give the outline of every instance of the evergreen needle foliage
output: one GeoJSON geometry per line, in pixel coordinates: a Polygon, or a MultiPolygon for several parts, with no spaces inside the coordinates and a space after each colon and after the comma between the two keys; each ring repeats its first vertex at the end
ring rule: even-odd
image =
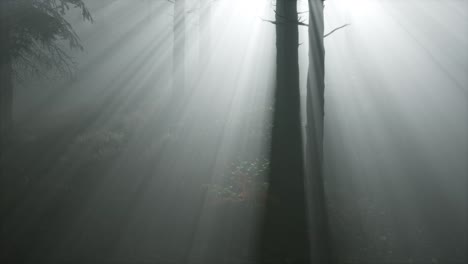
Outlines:
{"type": "Polygon", "coordinates": [[[0,16],[0,22],[2,29],[2,41],[0,44],[0,58],[2,63],[9,62],[13,63],[13,69],[15,74],[27,72],[42,73],[46,70],[56,70],[67,73],[71,72],[73,64],[72,57],[65,51],[67,46],[72,49],[84,50],[78,36],[71,24],[64,17],[66,13],[72,9],[79,9],[84,20],[93,21],[89,11],[82,0],[3,0],[0,4],[1,15],[0,16]]]}

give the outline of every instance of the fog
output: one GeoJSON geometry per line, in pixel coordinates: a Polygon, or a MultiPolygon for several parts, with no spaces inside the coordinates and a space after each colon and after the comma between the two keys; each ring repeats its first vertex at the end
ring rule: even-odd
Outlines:
{"type": "MultiPolygon", "coordinates": [[[[337,215],[335,219],[336,226],[342,226],[335,232],[336,241],[347,253],[357,258],[361,254],[371,256],[380,251],[390,259],[397,255],[405,255],[416,260],[412,255],[425,255],[426,263],[447,263],[456,259],[466,259],[467,157],[468,143],[467,138],[468,111],[467,106],[468,78],[466,74],[468,69],[466,1],[337,1],[326,3],[326,16],[328,24],[335,25],[349,22],[351,26],[327,39],[327,80],[325,144],[326,160],[326,176],[329,180],[330,197],[336,197],[337,215]],[[356,244],[365,246],[360,253],[356,244]],[[346,216],[355,220],[343,220],[346,216]]],[[[371,258],[370,263],[379,263],[371,258]]]]}
{"type": "MultiPolygon", "coordinates": [[[[93,21],[85,20],[79,8],[72,9],[63,16],[76,31],[83,49],[70,49],[65,41],[57,40],[73,61],[67,74],[45,67],[37,74],[18,69],[13,92],[13,126],[9,142],[2,145],[1,176],[0,263],[313,263],[286,259],[258,260],[265,214],[266,200],[281,203],[281,197],[268,192],[273,119],[275,115],[275,89],[277,74],[277,43],[275,29],[275,3],[269,0],[185,0],[182,14],[175,14],[179,1],[147,0],[85,0],[93,21]]],[[[331,247],[332,263],[434,263],[467,263],[468,112],[468,0],[327,0],[324,7],[325,33],[347,24],[325,38],[325,91],[323,155],[323,177],[331,247]]],[[[308,27],[299,24],[298,54],[302,126],[306,127],[308,120],[306,107],[309,54],[308,27]]],[[[307,0],[298,1],[299,22],[309,21],[307,0]]]]}

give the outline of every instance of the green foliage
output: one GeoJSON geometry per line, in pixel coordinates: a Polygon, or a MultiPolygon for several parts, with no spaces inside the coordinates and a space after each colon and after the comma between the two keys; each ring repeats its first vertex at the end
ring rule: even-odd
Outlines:
{"type": "Polygon", "coordinates": [[[2,41],[0,45],[0,59],[2,63],[7,62],[13,62],[16,74],[29,70],[28,72],[40,73],[50,69],[55,69],[60,71],[70,72],[73,64],[72,58],[68,55],[65,49],[67,45],[72,49],[83,49],[80,43],[79,38],[72,26],[64,17],[67,12],[73,8],[81,10],[82,17],[88,21],[93,21],[89,11],[82,0],[2,0],[0,4],[0,19],[2,34],[2,41]]]}

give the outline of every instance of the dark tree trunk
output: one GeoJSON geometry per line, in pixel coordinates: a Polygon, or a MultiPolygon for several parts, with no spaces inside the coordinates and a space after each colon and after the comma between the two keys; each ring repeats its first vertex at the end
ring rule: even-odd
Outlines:
{"type": "Polygon", "coordinates": [[[3,146],[11,130],[13,122],[12,115],[13,86],[13,74],[12,65],[10,60],[6,60],[2,62],[0,76],[0,123],[1,137],[0,139],[3,146]]]}
{"type": "Polygon", "coordinates": [[[309,247],[305,206],[304,179],[303,146],[301,131],[298,50],[298,26],[295,22],[298,18],[296,1],[286,0],[278,0],[276,4],[276,19],[277,73],[276,88],[274,100],[274,109],[270,161],[269,185],[268,196],[263,223],[260,245],[260,253],[261,263],[267,263],[271,261],[275,263],[309,263],[308,252],[309,247]]]}
{"type": "Polygon", "coordinates": [[[173,89],[172,93],[176,95],[184,92],[185,88],[185,29],[185,0],[175,0],[174,3],[173,31],[173,89]]]}
{"type": "Polygon", "coordinates": [[[309,215],[308,216],[310,227],[311,237],[310,241],[311,251],[311,259],[312,263],[331,263],[332,259],[326,202],[324,187],[323,168],[322,164],[323,160],[323,140],[324,118],[324,72],[325,74],[324,59],[325,54],[323,38],[324,32],[323,0],[309,0],[309,9],[310,13],[309,22],[309,65],[307,89],[307,127],[306,132],[307,136],[306,147],[306,189],[309,215]]]}
{"type": "MultiPolygon", "coordinates": [[[[10,52],[11,43],[10,39],[10,21],[5,19],[8,16],[6,8],[2,6],[3,7],[0,14],[2,19],[0,22],[0,68],[0,149],[3,149],[12,128],[13,123],[12,112],[13,90],[13,73],[12,60],[10,52]]],[[[0,159],[2,156],[2,150],[0,150],[0,159]]]]}

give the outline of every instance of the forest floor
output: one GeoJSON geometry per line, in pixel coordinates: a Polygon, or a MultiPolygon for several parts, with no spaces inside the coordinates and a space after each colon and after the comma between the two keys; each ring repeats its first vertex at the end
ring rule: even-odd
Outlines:
{"type": "MultiPolygon", "coordinates": [[[[41,258],[47,259],[54,247],[60,244],[64,234],[70,227],[69,223],[74,223],[78,213],[86,209],[87,196],[91,196],[104,179],[100,177],[107,172],[125,142],[125,130],[111,130],[89,134],[80,130],[86,120],[72,120],[49,130],[32,130],[18,132],[6,152],[5,159],[1,165],[0,190],[1,237],[0,242],[0,263],[31,263],[106,264],[130,264],[163,263],[172,264],[187,263],[187,261],[173,260],[169,256],[143,261],[136,259],[127,262],[123,260],[108,260],[101,258],[95,261],[91,257],[85,260],[77,260],[72,256],[69,262],[65,257],[60,261],[42,261],[41,258]],[[74,144],[81,144],[80,149],[70,154],[70,147],[74,144]]],[[[366,256],[351,258],[340,256],[339,264],[464,264],[462,260],[453,260],[447,258],[394,256],[371,254],[372,257],[366,256]]],[[[214,257],[213,264],[223,263],[242,264],[258,263],[247,258],[223,257],[214,257]]],[[[218,226],[217,232],[224,232],[230,228],[232,233],[232,224],[237,221],[235,216],[224,220],[230,227],[218,226]]],[[[230,208],[221,210],[235,215],[237,209],[232,209],[232,203],[220,204],[230,208]]],[[[193,258],[189,263],[209,264],[206,260],[198,262],[193,258]]],[[[294,263],[287,261],[270,261],[271,264],[294,263]]],[[[237,207],[243,207],[241,201],[237,207]]],[[[174,260],[180,256],[174,256],[174,260]]]]}

